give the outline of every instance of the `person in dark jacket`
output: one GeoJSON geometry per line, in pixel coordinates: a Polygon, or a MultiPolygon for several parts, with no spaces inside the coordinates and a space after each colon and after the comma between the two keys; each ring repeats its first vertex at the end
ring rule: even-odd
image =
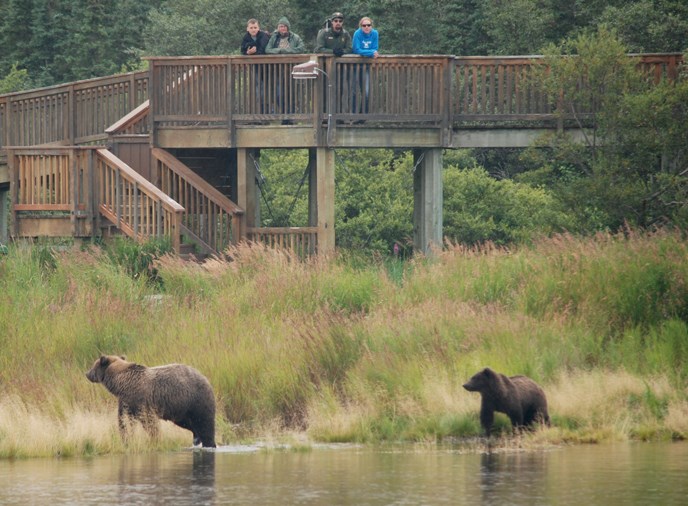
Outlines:
{"type": "Polygon", "coordinates": [[[241,47],[241,54],[246,55],[257,55],[264,54],[270,38],[270,34],[261,30],[258,20],[252,18],[248,20],[246,32],[242,40],[241,47]]]}
{"type": "MultiPolygon", "coordinates": [[[[241,44],[241,53],[248,56],[257,55],[264,55],[267,46],[271,36],[268,33],[261,30],[258,20],[252,18],[247,21],[247,28],[241,44]]],[[[265,64],[260,63],[256,63],[254,67],[255,91],[255,100],[252,101],[256,108],[255,112],[262,114],[268,111],[264,101],[265,64]]]]}
{"type": "Polygon", "coordinates": [[[317,35],[315,49],[316,53],[334,54],[336,56],[341,56],[352,52],[352,39],[350,33],[343,28],[344,15],[340,12],[335,12],[330,18],[330,27],[321,29],[317,35]]]}

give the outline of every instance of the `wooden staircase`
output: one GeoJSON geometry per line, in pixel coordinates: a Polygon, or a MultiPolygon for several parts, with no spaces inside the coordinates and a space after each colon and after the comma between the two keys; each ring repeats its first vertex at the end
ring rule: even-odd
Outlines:
{"type": "Polygon", "coordinates": [[[174,250],[178,253],[188,250],[191,243],[198,253],[220,255],[230,244],[238,242],[242,236],[241,221],[245,211],[171,154],[162,149],[150,147],[147,125],[148,100],[106,130],[110,145],[117,151],[128,154],[127,158],[140,160],[147,166],[136,169],[102,146],[37,146],[7,149],[7,162],[10,170],[12,213],[11,233],[16,237],[69,236],[86,238],[100,236],[108,221],[124,234],[138,241],[154,238],[169,237],[174,250]],[[130,156],[136,150],[138,158],[130,156]]]}

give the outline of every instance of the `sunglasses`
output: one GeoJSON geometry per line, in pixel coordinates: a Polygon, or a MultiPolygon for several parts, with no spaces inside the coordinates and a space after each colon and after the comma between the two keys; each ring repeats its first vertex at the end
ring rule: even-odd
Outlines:
{"type": "Polygon", "coordinates": [[[334,22],[341,23],[343,22],[343,20],[338,18],[336,19],[331,20],[334,22]]]}
{"type": "Polygon", "coordinates": [[[373,25],[369,23],[367,24],[363,24],[360,26],[365,27],[370,27],[373,25]]]}

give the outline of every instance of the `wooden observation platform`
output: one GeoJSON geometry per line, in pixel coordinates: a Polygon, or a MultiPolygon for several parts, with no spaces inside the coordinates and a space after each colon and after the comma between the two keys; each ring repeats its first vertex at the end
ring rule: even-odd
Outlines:
{"type": "MultiPolygon", "coordinates": [[[[301,254],[331,251],[335,245],[335,149],[340,148],[401,148],[413,150],[417,168],[414,172],[414,248],[425,253],[442,242],[442,150],[475,147],[526,147],[542,132],[565,127],[533,74],[542,57],[385,56],[375,59],[306,55],[274,56],[149,57],[149,70],[83,81],[0,96],[0,242],[13,238],[50,236],[93,237],[114,231],[139,240],[166,235],[178,252],[185,242],[204,252],[218,255],[230,244],[247,239],[292,249],[301,254]],[[295,148],[309,149],[309,226],[290,228],[261,228],[257,180],[260,149],[295,148]]],[[[675,77],[681,54],[636,55],[641,65],[656,77],[675,77]]]]}

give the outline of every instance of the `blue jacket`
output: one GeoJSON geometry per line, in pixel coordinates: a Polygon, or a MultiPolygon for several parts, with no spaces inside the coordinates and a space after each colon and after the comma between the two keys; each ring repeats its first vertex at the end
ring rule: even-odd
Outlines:
{"type": "Polygon", "coordinates": [[[376,50],[378,50],[378,33],[376,29],[372,29],[370,33],[366,35],[361,28],[360,28],[355,31],[353,38],[352,48],[354,54],[358,54],[365,57],[373,57],[376,50]]]}

